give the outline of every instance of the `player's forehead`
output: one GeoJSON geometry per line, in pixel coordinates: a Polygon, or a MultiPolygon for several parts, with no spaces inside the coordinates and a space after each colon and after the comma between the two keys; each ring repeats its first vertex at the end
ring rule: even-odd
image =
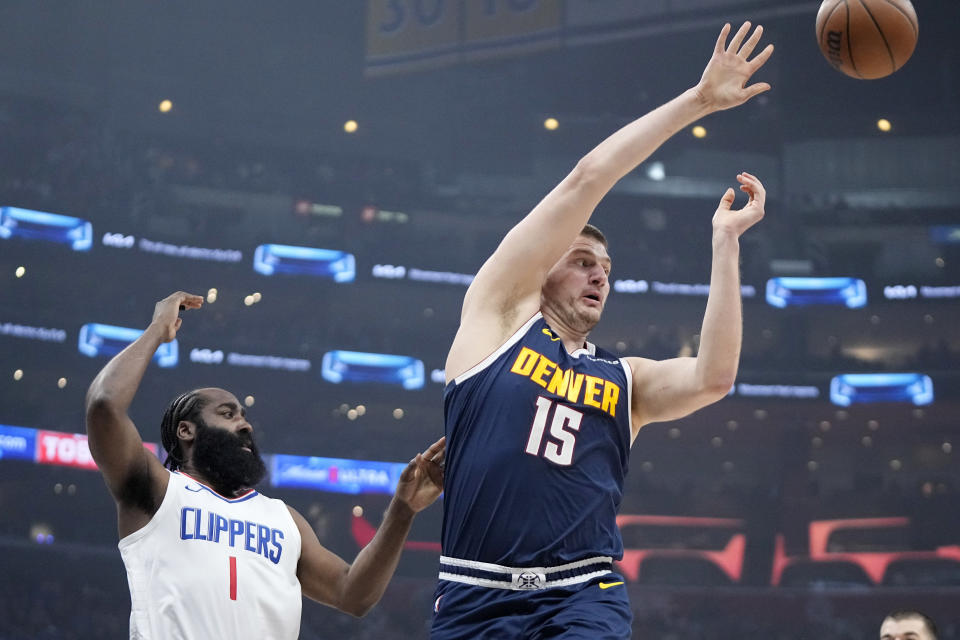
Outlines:
{"type": "Polygon", "coordinates": [[[906,634],[913,634],[907,637],[911,638],[926,639],[927,635],[924,621],[918,617],[911,616],[896,620],[888,618],[882,623],[881,630],[881,639],[904,636],[906,634]]]}
{"type": "Polygon", "coordinates": [[[241,406],[235,395],[224,389],[223,388],[206,388],[198,389],[197,392],[204,400],[204,406],[205,410],[214,410],[218,407],[224,405],[231,405],[241,406]]]}
{"type": "Polygon", "coordinates": [[[580,234],[571,244],[567,251],[567,255],[583,254],[593,256],[596,260],[609,264],[611,260],[606,248],[602,242],[597,239],[580,234]]]}

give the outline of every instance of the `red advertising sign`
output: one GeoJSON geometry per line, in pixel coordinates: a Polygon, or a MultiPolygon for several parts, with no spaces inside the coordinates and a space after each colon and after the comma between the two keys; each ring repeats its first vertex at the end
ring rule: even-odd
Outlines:
{"type": "MultiPolygon", "coordinates": [[[[80,434],[73,434],[41,430],[37,431],[37,440],[36,463],[76,467],[96,470],[97,466],[90,453],[88,445],[87,436],[80,434]]],[[[153,453],[157,453],[157,445],[153,443],[144,443],[145,447],[153,453]]]]}

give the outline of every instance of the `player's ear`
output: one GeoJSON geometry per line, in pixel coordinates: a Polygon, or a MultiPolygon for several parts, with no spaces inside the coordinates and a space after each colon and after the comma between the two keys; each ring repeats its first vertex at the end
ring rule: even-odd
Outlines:
{"type": "Polygon", "coordinates": [[[194,422],[186,420],[181,420],[178,425],[177,430],[177,438],[190,442],[192,442],[195,438],[197,426],[194,422]]]}

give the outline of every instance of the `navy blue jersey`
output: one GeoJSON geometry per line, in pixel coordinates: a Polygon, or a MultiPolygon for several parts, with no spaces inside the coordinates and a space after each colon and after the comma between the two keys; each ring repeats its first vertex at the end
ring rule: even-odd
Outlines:
{"type": "Polygon", "coordinates": [[[442,544],[444,556],[509,566],[556,566],[591,556],[622,557],[623,544],[615,520],[621,500],[631,440],[630,412],[631,374],[626,362],[591,345],[570,355],[539,313],[493,354],[448,384],[445,390],[446,469],[442,544]]]}

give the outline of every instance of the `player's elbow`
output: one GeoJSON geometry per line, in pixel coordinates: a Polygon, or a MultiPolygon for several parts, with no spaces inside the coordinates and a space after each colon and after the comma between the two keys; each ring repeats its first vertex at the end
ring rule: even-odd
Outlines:
{"type": "Polygon", "coordinates": [[[340,607],[340,610],[356,618],[363,618],[370,612],[377,603],[378,599],[372,599],[368,600],[358,600],[353,602],[345,603],[340,607]]]}
{"type": "Polygon", "coordinates": [[[369,605],[371,606],[357,607],[347,613],[351,615],[356,618],[362,618],[366,616],[373,607],[373,605],[369,605]]]}
{"type": "Polygon", "coordinates": [[[365,581],[361,584],[351,579],[348,568],[343,574],[337,589],[335,599],[332,604],[339,610],[357,618],[362,618],[375,606],[382,596],[383,589],[372,586],[373,582],[365,581]]]}
{"type": "Polygon", "coordinates": [[[88,432],[92,424],[93,425],[101,424],[114,418],[121,413],[118,407],[109,394],[98,392],[91,388],[86,397],[86,421],[88,432]]]}
{"type": "Polygon", "coordinates": [[[720,400],[728,394],[735,383],[736,375],[736,370],[726,372],[718,372],[705,377],[701,386],[701,393],[708,399],[708,403],[716,402],[720,400]]]}
{"type": "Polygon", "coordinates": [[[593,190],[602,189],[604,184],[610,181],[607,177],[609,170],[605,168],[604,164],[596,154],[591,153],[581,159],[568,176],[566,180],[570,188],[582,190],[593,190]]]}
{"type": "Polygon", "coordinates": [[[85,405],[87,415],[107,412],[110,411],[113,404],[108,394],[99,391],[91,387],[88,391],[86,396],[85,405]]]}

